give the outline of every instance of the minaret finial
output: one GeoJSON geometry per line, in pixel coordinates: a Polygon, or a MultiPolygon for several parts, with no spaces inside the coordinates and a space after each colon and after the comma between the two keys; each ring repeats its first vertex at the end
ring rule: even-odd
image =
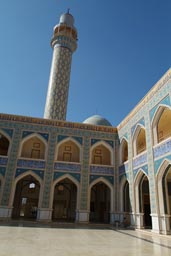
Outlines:
{"type": "Polygon", "coordinates": [[[67,14],[70,14],[70,8],[67,9],[67,14]]]}

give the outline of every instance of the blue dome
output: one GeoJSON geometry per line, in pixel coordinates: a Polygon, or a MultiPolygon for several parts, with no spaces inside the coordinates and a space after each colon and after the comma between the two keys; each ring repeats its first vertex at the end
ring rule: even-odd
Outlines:
{"type": "Polygon", "coordinates": [[[83,123],[88,124],[94,125],[107,126],[112,126],[110,122],[101,116],[97,115],[94,115],[90,117],[83,121],[83,123]]]}

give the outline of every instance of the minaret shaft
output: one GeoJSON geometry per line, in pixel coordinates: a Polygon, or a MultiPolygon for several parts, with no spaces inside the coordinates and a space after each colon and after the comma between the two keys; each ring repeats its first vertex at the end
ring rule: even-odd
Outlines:
{"type": "Polygon", "coordinates": [[[44,118],[60,120],[66,120],[67,105],[68,99],[69,86],[70,74],[71,66],[72,54],[70,50],[66,48],[59,46],[55,46],[54,48],[50,76],[48,90],[45,109],[44,118]]]}
{"type": "Polygon", "coordinates": [[[44,118],[50,119],[61,120],[66,120],[67,107],[69,88],[70,75],[72,58],[72,53],[76,50],[77,46],[77,31],[74,26],[74,19],[72,15],[67,13],[60,16],[60,23],[54,27],[53,37],[51,41],[51,45],[53,49],[53,53],[51,69],[47,95],[44,116],[44,118]]]}

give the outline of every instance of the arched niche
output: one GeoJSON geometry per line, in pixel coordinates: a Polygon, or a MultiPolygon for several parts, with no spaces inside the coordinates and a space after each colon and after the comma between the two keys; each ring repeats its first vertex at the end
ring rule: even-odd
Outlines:
{"type": "Polygon", "coordinates": [[[10,142],[6,135],[0,131],[0,155],[3,156],[7,156],[8,154],[10,142]]]}
{"type": "Polygon", "coordinates": [[[74,140],[70,138],[68,139],[67,139],[58,144],[57,147],[56,152],[57,152],[56,156],[57,154],[56,160],[58,161],[69,162],[73,162],[79,163],[80,161],[80,145],[74,140]]]}
{"type": "Polygon", "coordinates": [[[46,151],[46,143],[42,137],[36,134],[34,134],[32,135],[27,137],[21,142],[20,153],[20,157],[32,159],[45,159],[46,151]]]}
{"type": "Polygon", "coordinates": [[[92,146],[90,153],[91,155],[91,164],[102,165],[112,165],[113,163],[113,157],[111,148],[105,143],[100,142],[92,146]]]}
{"type": "MultiPolygon", "coordinates": [[[[157,184],[158,198],[158,202],[160,215],[166,215],[164,214],[171,215],[171,164],[166,160],[164,160],[160,167],[158,172],[157,175],[157,184]]],[[[171,224],[171,219],[170,221],[170,226],[171,224]]]]}
{"type": "Polygon", "coordinates": [[[163,141],[170,137],[171,137],[171,121],[170,123],[171,117],[171,110],[169,107],[163,106],[159,106],[159,107],[156,112],[154,118],[152,122],[152,126],[153,136],[154,145],[163,141]]]}
{"type": "Polygon", "coordinates": [[[126,139],[122,139],[120,146],[120,164],[122,164],[128,160],[128,143],[126,139]]]}
{"type": "Polygon", "coordinates": [[[143,214],[143,226],[146,228],[151,228],[152,226],[151,213],[150,198],[149,181],[147,176],[141,169],[137,174],[134,185],[135,193],[136,212],[138,215],[139,213],[143,214]]]}
{"type": "Polygon", "coordinates": [[[133,155],[135,156],[139,154],[140,154],[146,150],[146,132],[144,128],[145,127],[143,127],[139,125],[138,125],[135,131],[133,138],[133,155]]]}

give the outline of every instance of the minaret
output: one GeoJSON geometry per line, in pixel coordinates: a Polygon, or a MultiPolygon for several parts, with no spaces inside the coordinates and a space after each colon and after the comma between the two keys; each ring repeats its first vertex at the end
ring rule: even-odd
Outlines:
{"type": "Polygon", "coordinates": [[[51,45],[53,49],[53,55],[51,69],[49,82],[47,95],[44,116],[44,118],[50,119],[61,120],[66,120],[67,105],[68,97],[69,85],[71,65],[72,57],[72,53],[76,50],[77,46],[77,31],[74,25],[74,19],[72,15],[68,11],[66,14],[62,14],[60,18],[59,24],[54,27],[53,38],[52,36],[51,45]]]}

